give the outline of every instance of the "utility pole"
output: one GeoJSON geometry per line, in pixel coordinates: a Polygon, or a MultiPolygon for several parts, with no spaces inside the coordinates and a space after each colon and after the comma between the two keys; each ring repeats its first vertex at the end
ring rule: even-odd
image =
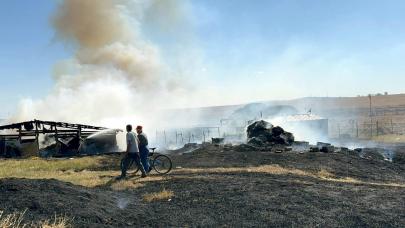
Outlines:
{"type": "Polygon", "coordinates": [[[372,114],[372,101],[371,97],[372,99],[371,94],[368,95],[369,101],[369,115],[371,118],[372,114]]]}
{"type": "Polygon", "coordinates": [[[372,98],[371,94],[368,95],[369,101],[369,109],[370,125],[370,135],[371,139],[373,135],[372,132],[373,127],[372,124],[373,126],[372,115],[372,101],[371,96],[372,98]]]}

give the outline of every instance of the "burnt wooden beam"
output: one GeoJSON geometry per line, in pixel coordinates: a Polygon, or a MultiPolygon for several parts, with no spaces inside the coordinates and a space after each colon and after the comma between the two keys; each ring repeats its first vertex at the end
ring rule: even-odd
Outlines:
{"type": "Polygon", "coordinates": [[[19,129],[26,124],[26,125],[30,124],[37,125],[47,125],[53,127],[58,127],[76,129],[84,129],[103,130],[108,129],[108,128],[96,126],[87,125],[79,124],[74,124],[62,122],[47,121],[35,120],[33,121],[28,121],[17,123],[16,123],[5,125],[0,126],[0,130],[11,129],[19,129]]]}

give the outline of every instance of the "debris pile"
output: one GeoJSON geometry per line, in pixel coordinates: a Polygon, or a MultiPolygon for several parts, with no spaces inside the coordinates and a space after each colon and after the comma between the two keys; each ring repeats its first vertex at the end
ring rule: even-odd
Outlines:
{"type": "Polygon", "coordinates": [[[381,148],[361,148],[360,153],[359,151],[359,156],[366,159],[371,160],[384,160],[384,156],[383,155],[385,150],[381,148]]]}
{"type": "Polygon", "coordinates": [[[405,152],[403,151],[398,152],[400,151],[396,152],[393,158],[393,162],[396,163],[405,165],[405,152]]]}
{"type": "Polygon", "coordinates": [[[222,138],[212,138],[212,144],[221,145],[219,144],[224,144],[224,140],[226,139],[222,138]]]}
{"type": "Polygon", "coordinates": [[[319,148],[317,149],[321,152],[327,153],[331,153],[335,151],[335,147],[329,143],[319,142],[317,142],[317,144],[315,148],[319,148]]]}
{"type": "Polygon", "coordinates": [[[118,147],[116,139],[116,135],[120,130],[81,124],[74,124],[62,122],[35,120],[4,125],[0,126],[0,157],[27,157],[34,156],[49,157],[53,156],[57,157],[109,153],[118,151],[118,147]]]}
{"type": "Polygon", "coordinates": [[[274,126],[270,123],[263,120],[254,122],[247,127],[247,140],[248,138],[247,144],[260,147],[266,147],[271,146],[278,145],[291,146],[294,141],[294,137],[292,133],[286,131],[282,128],[278,126],[274,126]]]}

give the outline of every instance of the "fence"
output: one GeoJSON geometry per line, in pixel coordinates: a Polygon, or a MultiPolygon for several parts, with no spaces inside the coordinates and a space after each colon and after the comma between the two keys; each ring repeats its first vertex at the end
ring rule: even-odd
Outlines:
{"type": "Polygon", "coordinates": [[[405,134],[405,123],[401,122],[394,122],[392,119],[388,120],[375,120],[371,119],[367,121],[365,120],[361,121],[357,120],[329,120],[329,137],[334,138],[371,138],[376,136],[387,135],[400,135],[405,134]]]}
{"type": "Polygon", "coordinates": [[[168,146],[179,146],[183,145],[187,143],[198,143],[210,141],[212,137],[221,137],[221,132],[219,127],[202,127],[200,128],[183,129],[169,130],[156,130],[155,141],[156,145],[167,147],[168,146]]]}
{"type": "Polygon", "coordinates": [[[197,127],[195,128],[180,129],[164,130],[156,130],[155,137],[153,141],[154,144],[161,147],[173,147],[182,146],[187,143],[196,143],[211,142],[211,138],[226,138],[227,141],[240,141],[244,137],[245,127],[197,127]]]}

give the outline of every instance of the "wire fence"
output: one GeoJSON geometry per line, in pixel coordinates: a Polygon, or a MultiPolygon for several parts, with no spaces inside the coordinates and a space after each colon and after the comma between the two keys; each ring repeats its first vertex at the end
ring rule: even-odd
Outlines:
{"type": "Polygon", "coordinates": [[[391,119],[387,120],[375,120],[371,119],[367,121],[365,120],[361,121],[357,120],[329,120],[329,137],[334,138],[370,138],[378,136],[389,135],[401,135],[405,134],[405,122],[396,122],[391,119]]]}
{"type": "Polygon", "coordinates": [[[237,141],[242,139],[245,131],[244,127],[208,127],[200,127],[196,128],[184,129],[160,130],[156,130],[155,133],[154,144],[165,147],[173,147],[182,146],[188,143],[198,143],[211,142],[213,138],[225,138],[230,141],[237,141]]]}

